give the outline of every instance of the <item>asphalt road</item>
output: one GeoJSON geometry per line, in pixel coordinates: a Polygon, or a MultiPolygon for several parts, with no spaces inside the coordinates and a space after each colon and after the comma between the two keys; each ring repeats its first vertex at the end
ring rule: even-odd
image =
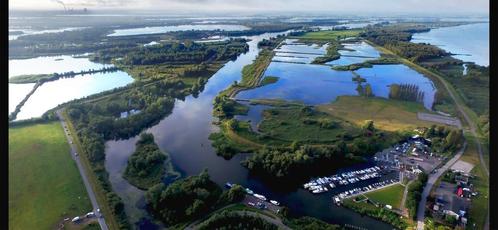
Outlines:
{"type": "Polygon", "coordinates": [[[93,212],[97,214],[97,219],[102,230],[108,230],[108,228],[105,222],[105,220],[101,215],[100,213],[97,213],[97,209],[99,209],[99,206],[97,202],[95,194],[90,184],[86,173],[85,172],[85,168],[83,167],[81,162],[79,156],[74,156],[77,151],[77,147],[73,144],[73,140],[72,136],[76,134],[70,134],[65,121],[61,114],[61,110],[57,110],[57,115],[60,121],[63,128],[64,128],[64,132],[70,146],[71,151],[70,153],[72,158],[76,163],[83,181],[89,197],[91,201],[93,209],[93,212]]]}
{"type": "Polygon", "coordinates": [[[467,144],[465,141],[463,148],[460,149],[459,152],[437,171],[436,173],[428,175],[428,180],[426,186],[425,186],[418,206],[417,213],[417,230],[424,230],[425,209],[427,198],[431,191],[434,184],[441,175],[446,172],[446,170],[450,168],[463,154],[467,144]]]}

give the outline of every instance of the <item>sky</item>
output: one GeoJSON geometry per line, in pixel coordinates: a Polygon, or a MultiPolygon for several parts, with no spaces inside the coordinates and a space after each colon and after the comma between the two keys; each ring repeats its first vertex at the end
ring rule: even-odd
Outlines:
{"type": "Polygon", "coordinates": [[[62,10],[64,5],[68,8],[80,9],[87,8],[90,10],[144,10],[167,11],[187,11],[210,12],[224,11],[241,12],[266,12],[270,11],[281,12],[317,12],[352,13],[356,12],[361,13],[415,13],[438,14],[460,14],[464,13],[485,14],[489,14],[489,0],[346,0],[238,0],[9,0],[9,9],[17,9],[62,10]]]}

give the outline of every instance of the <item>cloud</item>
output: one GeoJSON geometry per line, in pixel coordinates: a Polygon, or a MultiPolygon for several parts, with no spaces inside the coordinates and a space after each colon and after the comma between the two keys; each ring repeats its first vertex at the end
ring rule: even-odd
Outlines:
{"type": "MultiPolygon", "coordinates": [[[[74,7],[81,6],[87,6],[104,7],[112,9],[147,10],[187,10],[204,12],[227,11],[235,11],[260,12],[277,11],[328,12],[332,13],[337,12],[363,12],[382,13],[397,12],[401,13],[406,12],[447,13],[474,12],[489,13],[489,0],[413,0],[350,0],[346,1],[340,0],[63,0],[66,5],[74,7]]],[[[43,7],[43,5],[60,8],[60,6],[52,0],[9,0],[9,3],[14,6],[30,6],[33,8],[43,7]],[[50,2],[53,4],[44,4],[50,2]]]]}

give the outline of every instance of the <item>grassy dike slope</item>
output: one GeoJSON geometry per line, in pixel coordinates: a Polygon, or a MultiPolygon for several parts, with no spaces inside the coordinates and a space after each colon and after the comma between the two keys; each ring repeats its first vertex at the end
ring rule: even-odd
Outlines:
{"type": "Polygon", "coordinates": [[[71,158],[69,146],[64,136],[63,129],[58,121],[45,124],[35,124],[9,128],[9,229],[52,229],[56,227],[57,223],[65,217],[72,217],[86,213],[92,209],[90,202],[75,163],[71,158]]]}
{"type": "Polygon", "coordinates": [[[377,128],[388,131],[395,131],[415,128],[423,126],[428,127],[434,123],[424,121],[417,119],[417,112],[425,112],[430,113],[422,104],[413,102],[393,100],[390,100],[382,98],[370,98],[358,96],[339,96],[336,101],[330,104],[326,104],[317,106],[318,110],[322,111],[329,114],[349,121],[360,126],[367,120],[373,120],[377,128]]]}

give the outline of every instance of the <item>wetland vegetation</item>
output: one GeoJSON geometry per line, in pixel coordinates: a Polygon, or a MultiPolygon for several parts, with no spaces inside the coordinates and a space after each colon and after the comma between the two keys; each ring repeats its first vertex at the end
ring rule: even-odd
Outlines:
{"type": "Polygon", "coordinates": [[[178,172],[175,171],[170,161],[169,154],[162,153],[155,142],[152,134],[142,133],[136,144],[136,151],[129,157],[127,167],[123,175],[123,177],[135,186],[141,189],[147,189],[154,185],[159,183],[164,179],[174,180],[180,176],[178,172]]]}

